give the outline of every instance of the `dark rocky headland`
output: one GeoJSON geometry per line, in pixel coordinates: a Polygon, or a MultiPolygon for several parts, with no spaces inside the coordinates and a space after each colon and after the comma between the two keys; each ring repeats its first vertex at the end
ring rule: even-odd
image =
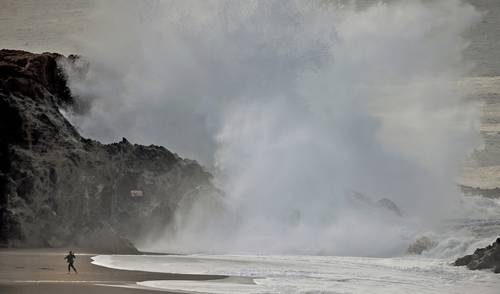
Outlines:
{"type": "Polygon", "coordinates": [[[495,242],[488,246],[484,248],[480,248],[476,249],[474,253],[457,259],[454,263],[455,266],[468,266],[466,267],[472,270],[491,269],[496,273],[500,273],[500,238],[497,238],[495,242]]]}
{"type": "Polygon", "coordinates": [[[51,247],[76,246],[111,252],[135,252],[135,247],[129,242],[161,230],[171,219],[177,207],[199,197],[217,197],[221,194],[211,183],[211,175],[196,162],[182,158],[160,146],[145,146],[129,143],[125,138],[120,142],[107,145],[81,136],[75,127],[61,114],[60,109],[71,112],[78,106],[67,85],[64,74],[59,67],[60,62],[72,62],[78,57],[67,57],[53,53],[35,54],[23,51],[0,49],[0,245],[4,247],[51,247]]]}

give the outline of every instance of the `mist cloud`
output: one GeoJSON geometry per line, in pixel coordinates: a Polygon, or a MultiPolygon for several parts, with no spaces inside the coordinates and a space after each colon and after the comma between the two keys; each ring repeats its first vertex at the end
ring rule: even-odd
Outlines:
{"type": "Polygon", "coordinates": [[[215,170],[217,185],[227,193],[227,204],[238,220],[232,227],[230,237],[225,227],[227,219],[221,217],[219,225],[204,226],[210,217],[201,204],[181,216],[184,229],[170,230],[156,246],[188,250],[210,250],[385,255],[398,249],[410,225],[416,229],[444,216],[458,194],[453,181],[458,165],[477,140],[478,115],[476,111],[455,88],[457,80],[468,71],[461,54],[468,44],[461,34],[481,17],[471,6],[454,0],[438,1],[397,1],[358,7],[353,3],[318,1],[190,1],[106,2],[97,6],[94,23],[81,38],[82,54],[89,63],[87,76],[70,79],[73,94],[92,103],[90,113],[73,118],[84,135],[105,141],[114,141],[124,136],[137,143],[161,144],[184,156],[196,159],[215,170]],[[396,202],[405,213],[408,224],[403,225],[396,216],[353,207],[348,196],[354,190],[374,199],[387,198],[396,202]]]}

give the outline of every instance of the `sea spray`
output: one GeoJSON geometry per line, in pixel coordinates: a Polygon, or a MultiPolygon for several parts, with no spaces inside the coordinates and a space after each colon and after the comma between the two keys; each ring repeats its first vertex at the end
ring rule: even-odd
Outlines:
{"type": "Polygon", "coordinates": [[[214,171],[216,184],[224,191],[227,213],[221,215],[211,211],[204,198],[179,210],[174,223],[166,226],[165,235],[146,245],[161,250],[278,253],[389,255],[401,253],[417,232],[431,228],[444,217],[460,195],[453,181],[460,163],[478,140],[478,113],[456,89],[456,81],[469,70],[461,55],[468,43],[461,34],[481,17],[471,6],[454,0],[438,1],[389,1],[359,6],[352,2],[254,1],[185,1],[107,2],[98,4],[94,22],[81,37],[82,55],[89,63],[87,76],[69,80],[74,95],[93,104],[90,111],[76,120],[84,135],[108,141],[124,136],[135,142],[162,144],[184,156],[199,160],[214,171]],[[403,217],[376,205],[381,198],[390,200],[402,212],[403,217]]]}

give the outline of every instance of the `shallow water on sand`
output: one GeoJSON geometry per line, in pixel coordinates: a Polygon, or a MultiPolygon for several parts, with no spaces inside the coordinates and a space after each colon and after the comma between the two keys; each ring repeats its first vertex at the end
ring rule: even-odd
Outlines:
{"type": "Polygon", "coordinates": [[[449,266],[450,260],[418,258],[381,258],[318,256],[270,256],[248,255],[198,255],[176,256],[133,256],[105,255],[94,257],[93,264],[120,269],[189,274],[210,274],[253,278],[253,284],[242,280],[196,281],[151,281],[139,282],[138,285],[176,291],[183,291],[200,293],[486,293],[496,294],[500,288],[500,277],[488,271],[470,271],[462,267],[449,266]]]}

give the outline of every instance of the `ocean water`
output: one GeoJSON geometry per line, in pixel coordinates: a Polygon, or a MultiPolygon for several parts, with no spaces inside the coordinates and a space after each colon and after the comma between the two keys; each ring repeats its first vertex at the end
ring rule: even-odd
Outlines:
{"type": "Polygon", "coordinates": [[[138,285],[166,290],[193,293],[385,293],[467,293],[498,294],[500,287],[500,277],[488,271],[470,271],[462,267],[450,266],[450,259],[438,259],[405,257],[397,258],[342,257],[330,256],[276,256],[254,255],[188,255],[184,256],[154,255],[133,256],[129,255],[103,255],[94,257],[94,264],[117,269],[186,274],[226,275],[233,277],[245,277],[250,279],[239,279],[235,278],[207,281],[149,281],[139,282],[138,285]]]}

